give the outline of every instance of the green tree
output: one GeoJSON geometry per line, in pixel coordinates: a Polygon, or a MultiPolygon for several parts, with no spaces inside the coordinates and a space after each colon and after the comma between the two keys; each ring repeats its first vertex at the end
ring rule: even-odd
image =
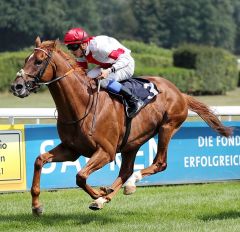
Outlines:
{"type": "Polygon", "coordinates": [[[168,47],[174,47],[180,44],[185,42],[189,42],[193,43],[198,41],[201,35],[201,31],[199,29],[199,23],[200,18],[199,14],[199,10],[201,6],[199,1],[189,0],[188,1],[182,0],[177,1],[173,0],[161,0],[161,6],[164,10],[162,16],[162,20],[163,28],[161,31],[160,37],[163,42],[163,46],[168,47]],[[164,33],[164,28],[168,29],[168,33],[164,33]]]}
{"type": "Polygon", "coordinates": [[[100,17],[100,33],[103,34],[116,37],[118,39],[135,39],[134,35],[137,29],[138,25],[136,20],[133,14],[128,0],[110,0],[106,1],[98,0],[94,2],[96,2],[99,11],[100,17]]]}
{"type": "Polygon", "coordinates": [[[160,6],[160,1],[156,0],[135,0],[137,1],[132,0],[131,3],[131,8],[135,17],[137,21],[138,25],[137,31],[135,33],[136,38],[140,39],[145,42],[148,43],[153,42],[159,44],[159,35],[160,31],[158,30],[159,18],[158,10],[161,9],[160,6]]]}
{"type": "Polygon", "coordinates": [[[232,1],[234,10],[233,17],[236,27],[235,45],[235,52],[238,54],[240,54],[240,26],[239,28],[240,22],[240,1],[238,0],[230,0],[232,1]]]}
{"type": "Polygon", "coordinates": [[[88,31],[90,35],[105,34],[121,39],[130,39],[139,40],[148,43],[152,42],[167,48],[176,47],[183,43],[190,43],[210,45],[240,52],[240,30],[238,26],[240,23],[240,5],[239,0],[120,0],[90,0],[86,1],[78,0],[2,0],[0,3],[0,40],[1,44],[0,51],[12,50],[16,50],[33,44],[35,37],[39,35],[42,39],[53,39],[58,38],[62,39],[65,32],[72,27],[82,27],[88,31]]]}
{"type": "Polygon", "coordinates": [[[154,42],[162,46],[170,48],[178,46],[183,43],[197,43],[222,47],[230,50],[234,49],[235,38],[236,34],[236,26],[233,18],[234,8],[232,0],[172,0],[131,0],[131,6],[134,15],[138,23],[138,28],[135,36],[147,43],[154,42]]]}
{"type": "Polygon", "coordinates": [[[66,17],[65,19],[68,23],[68,27],[67,29],[66,27],[64,32],[70,28],[71,27],[81,27],[85,29],[88,33],[93,34],[98,33],[100,30],[100,26],[99,22],[100,18],[99,10],[94,0],[83,1],[81,0],[68,0],[63,2],[67,3],[65,8],[64,8],[66,12],[66,17]]]}
{"type": "Polygon", "coordinates": [[[52,0],[54,1],[46,0],[39,1],[31,0],[26,1],[24,0],[9,0],[7,1],[0,1],[0,30],[1,36],[0,40],[2,45],[0,51],[9,50],[16,50],[23,47],[31,45],[34,41],[36,36],[40,36],[44,38],[48,36],[48,39],[58,37],[60,33],[64,28],[64,24],[59,22],[64,21],[65,14],[62,6],[63,0],[52,0]]]}
{"type": "Polygon", "coordinates": [[[234,8],[232,2],[228,0],[214,0],[208,1],[202,0],[202,5],[200,8],[200,16],[202,20],[200,21],[201,37],[197,42],[202,44],[211,45],[224,48],[230,50],[234,50],[236,31],[236,27],[235,23],[233,19],[234,8]]]}

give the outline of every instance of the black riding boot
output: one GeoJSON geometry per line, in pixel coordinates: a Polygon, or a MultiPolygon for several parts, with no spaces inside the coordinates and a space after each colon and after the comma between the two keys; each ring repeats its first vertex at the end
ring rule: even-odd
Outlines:
{"type": "Polygon", "coordinates": [[[143,107],[144,103],[144,102],[133,94],[132,94],[130,90],[124,86],[122,86],[120,91],[119,94],[121,94],[124,98],[126,101],[128,106],[127,108],[127,112],[126,112],[128,117],[131,118],[135,116],[140,110],[143,107]]]}

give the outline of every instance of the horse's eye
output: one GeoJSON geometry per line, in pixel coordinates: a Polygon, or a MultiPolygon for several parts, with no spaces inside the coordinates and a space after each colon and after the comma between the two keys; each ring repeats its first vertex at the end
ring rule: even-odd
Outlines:
{"type": "Polygon", "coordinates": [[[36,60],[35,62],[35,66],[36,65],[38,66],[42,64],[42,60],[36,60]]]}

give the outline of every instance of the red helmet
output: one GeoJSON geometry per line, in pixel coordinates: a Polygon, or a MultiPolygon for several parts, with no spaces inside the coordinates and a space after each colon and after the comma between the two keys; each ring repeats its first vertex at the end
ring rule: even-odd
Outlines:
{"type": "Polygon", "coordinates": [[[81,28],[74,28],[70,29],[65,35],[64,38],[64,42],[66,45],[71,44],[78,44],[82,43],[87,42],[89,37],[86,31],[85,31],[81,28]]]}

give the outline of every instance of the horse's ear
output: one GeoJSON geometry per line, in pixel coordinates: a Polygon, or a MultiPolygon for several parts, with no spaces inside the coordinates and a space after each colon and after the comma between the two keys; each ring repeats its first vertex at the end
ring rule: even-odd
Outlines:
{"type": "Polygon", "coordinates": [[[53,48],[55,48],[60,45],[60,41],[61,40],[57,39],[54,41],[53,48]]]}
{"type": "Polygon", "coordinates": [[[38,36],[35,41],[35,43],[36,47],[40,47],[41,43],[41,40],[39,36],[38,36]]]}

